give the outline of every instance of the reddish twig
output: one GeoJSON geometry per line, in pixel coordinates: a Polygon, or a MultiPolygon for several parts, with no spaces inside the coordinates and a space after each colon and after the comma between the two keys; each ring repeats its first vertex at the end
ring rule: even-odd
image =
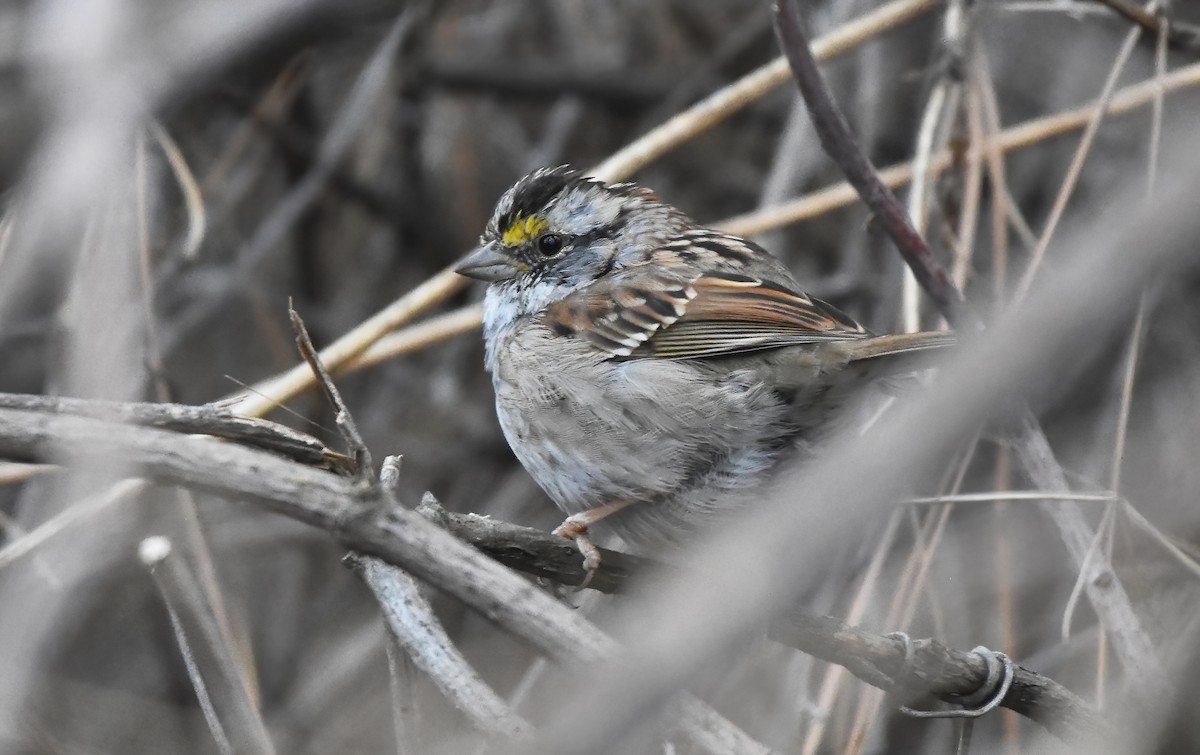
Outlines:
{"type": "Polygon", "coordinates": [[[964,297],[953,282],[947,270],[936,260],[922,237],[912,226],[900,203],[880,178],[878,172],[856,143],[842,114],[836,106],[820,74],[792,4],[782,0],[775,5],[777,33],[823,148],[838,165],[892,239],[916,278],[946,319],[957,328],[978,321],[966,314],[964,297]]]}

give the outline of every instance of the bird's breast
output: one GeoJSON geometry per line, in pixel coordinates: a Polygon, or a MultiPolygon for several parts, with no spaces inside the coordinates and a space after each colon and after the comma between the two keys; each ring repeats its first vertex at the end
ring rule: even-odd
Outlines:
{"type": "Polygon", "coordinates": [[[712,514],[735,496],[742,497],[764,484],[786,443],[788,408],[778,394],[748,373],[730,375],[695,361],[646,359],[613,361],[579,338],[555,334],[531,318],[511,329],[506,337],[492,346],[492,371],[499,422],[515,454],[538,483],[565,512],[573,513],[617,500],[647,501],[647,506],[630,508],[629,518],[673,512],[687,518],[679,508],[692,503],[712,514]]]}

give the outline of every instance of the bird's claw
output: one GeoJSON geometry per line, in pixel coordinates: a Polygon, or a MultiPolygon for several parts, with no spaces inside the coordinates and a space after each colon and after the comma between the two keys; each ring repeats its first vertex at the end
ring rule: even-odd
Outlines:
{"type": "Polygon", "coordinates": [[[588,533],[588,524],[573,516],[568,518],[551,533],[568,539],[574,542],[583,558],[583,567],[585,571],[585,576],[575,589],[580,590],[587,588],[592,581],[600,567],[602,560],[600,550],[591,539],[588,533]]]}

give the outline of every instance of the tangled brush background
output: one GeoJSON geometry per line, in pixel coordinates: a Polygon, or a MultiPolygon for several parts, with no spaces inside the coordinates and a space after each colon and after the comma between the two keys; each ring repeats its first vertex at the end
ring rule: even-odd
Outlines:
{"type": "MultiPolygon", "coordinates": [[[[989,329],[877,435],[844,439],[827,468],[796,471],[801,500],[775,503],[778,542],[751,523],[705,551],[720,575],[614,598],[584,593],[565,598],[623,642],[620,658],[599,666],[544,662],[541,649],[443,592],[428,592],[444,630],[481,679],[509,703],[509,729],[464,712],[392,647],[374,596],[339,560],[346,549],[326,532],[227,498],[122,480],[129,459],[92,452],[44,466],[1,439],[0,486],[0,752],[392,752],[576,751],[925,752],[952,746],[954,724],[903,717],[897,704],[936,705],[881,693],[834,666],[761,638],[769,582],[804,591],[804,606],[882,634],[897,629],[965,650],[983,644],[1064,685],[1093,706],[1103,727],[1089,733],[1115,752],[1179,752],[1197,748],[1200,495],[1200,310],[1197,306],[1200,15],[1190,2],[1136,6],[1126,0],[830,0],[801,9],[810,32],[843,40],[822,69],[863,148],[885,172],[989,329]],[[682,684],[753,739],[722,748],[673,726],[667,699],[682,684]],[[1072,492],[1046,499],[1007,421],[1031,405],[1072,492]],[[221,605],[218,640],[172,615],[163,599],[191,584],[221,605]],[[1048,510],[1072,506],[1088,525],[1085,575],[1106,561],[1102,585],[1086,585],[1048,510]],[[1145,648],[1093,607],[1088,591],[1119,584],[1145,648]],[[147,537],[169,537],[179,556],[153,576],[145,564],[147,537]],[[209,685],[196,691],[179,636],[192,641],[188,656],[209,685]],[[852,33],[845,25],[864,16],[883,20],[852,33]]],[[[937,326],[938,314],[906,277],[899,255],[847,189],[820,145],[786,74],[732,112],[643,161],[620,149],[780,55],[768,4],[755,0],[409,2],[40,0],[0,8],[0,183],[0,392],[130,401],[215,402],[299,364],[287,310],[289,298],[320,348],[433,278],[381,361],[334,375],[373,455],[404,455],[396,496],[410,506],[431,490],[445,507],[548,530],[562,518],[515,461],[499,433],[475,320],[480,290],[441,272],[473,247],[497,196],[533,167],[568,163],[639,181],[699,220],[751,236],[785,260],[805,288],[880,332],[937,326]]],[[[974,725],[975,751],[1098,751],[1095,740],[1063,739],[1011,711],[994,711],[974,725]]],[[[307,390],[270,417],[342,448],[326,399],[307,390]]]]}

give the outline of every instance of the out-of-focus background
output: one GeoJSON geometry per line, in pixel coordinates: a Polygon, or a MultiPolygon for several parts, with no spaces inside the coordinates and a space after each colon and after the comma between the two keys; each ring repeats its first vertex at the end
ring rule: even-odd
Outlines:
{"type": "MultiPolygon", "coordinates": [[[[286,310],[291,299],[321,347],[468,252],[501,191],[534,167],[567,163],[589,168],[670,117],[779,55],[767,3],[757,0],[564,1],[200,0],[34,0],[0,7],[0,391],[195,404],[214,401],[298,363],[286,310]]],[[[270,735],[280,753],[386,752],[395,750],[384,633],[376,605],[326,534],[240,504],[158,488],[120,496],[105,468],[0,480],[0,753],[217,753],[158,592],[136,553],[146,536],[193,537],[193,504],[270,735]],[[27,534],[77,508],[85,512],[33,549],[14,550],[27,534]]],[[[1087,0],[994,0],[953,4],[966,17],[948,26],[946,5],[935,3],[915,20],[861,39],[822,68],[863,147],[881,167],[950,149],[950,169],[931,175],[918,204],[934,251],[959,273],[981,313],[1009,307],[1038,248],[1048,269],[1067,238],[1078,244],[1118,190],[1154,185],[1150,165],[1200,167],[1187,145],[1200,120],[1200,45],[1185,29],[1160,40],[1104,3],[1087,0]],[[1121,113],[1104,117],[1077,174],[1071,168],[1085,126],[1111,75],[1121,113]],[[1047,234],[1066,177],[1078,176],[1055,230],[1047,234]],[[1155,75],[1168,91],[1156,116],[1155,75]],[[1068,112],[1059,129],[1037,119],[1068,112]]],[[[1183,666],[1198,627],[1200,315],[1195,277],[1177,274],[1147,289],[1131,395],[1123,399],[1138,298],[1111,303],[1128,314],[1124,327],[1081,340],[1048,367],[1054,385],[1033,400],[1073,489],[1116,493],[1131,504],[1081,503],[1159,650],[1183,666]]],[[[1102,706],[1127,682],[1086,599],[1071,609],[1076,571],[1044,515],[1029,500],[967,502],[898,504],[894,521],[862,522],[850,561],[862,565],[879,552],[884,569],[866,586],[855,568],[814,607],[843,617],[861,593],[864,626],[1003,650],[1102,706]]],[[[410,503],[431,489],[447,507],[548,529],[561,517],[512,457],[497,428],[477,330],[436,342],[337,380],[374,454],[403,454],[402,496],[410,503]]],[[[785,84],[631,176],[702,221],[714,223],[788,202],[842,180],[820,149],[793,86],[785,84]]],[[[713,704],[765,743],[788,752],[913,752],[945,747],[950,725],[897,719],[848,678],[827,698],[829,666],[775,648],[705,692],[713,704]]],[[[738,226],[787,262],[806,289],[883,333],[912,322],[937,326],[933,308],[906,293],[899,256],[858,204],[809,208],[797,223],[738,226]]],[[[451,600],[434,596],[440,617],[482,677],[506,695],[527,675],[537,653],[451,600]]],[[[984,436],[923,493],[1028,490],[1031,486],[1009,453],[984,436]]],[[[427,752],[468,752],[476,744],[463,718],[418,680],[427,752]]],[[[977,724],[977,751],[1026,751],[1041,730],[1007,712],[977,724]]],[[[305,394],[271,417],[337,444],[331,413],[320,396],[305,394]]],[[[805,2],[806,22],[817,36],[883,5],[883,0],[805,2]]],[[[439,305],[448,312],[478,300],[479,287],[466,287],[439,305]]],[[[1200,23],[1195,3],[1175,1],[1169,18],[1200,23]]],[[[523,711],[534,723],[549,706],[535,695],[523,711]]]]}

